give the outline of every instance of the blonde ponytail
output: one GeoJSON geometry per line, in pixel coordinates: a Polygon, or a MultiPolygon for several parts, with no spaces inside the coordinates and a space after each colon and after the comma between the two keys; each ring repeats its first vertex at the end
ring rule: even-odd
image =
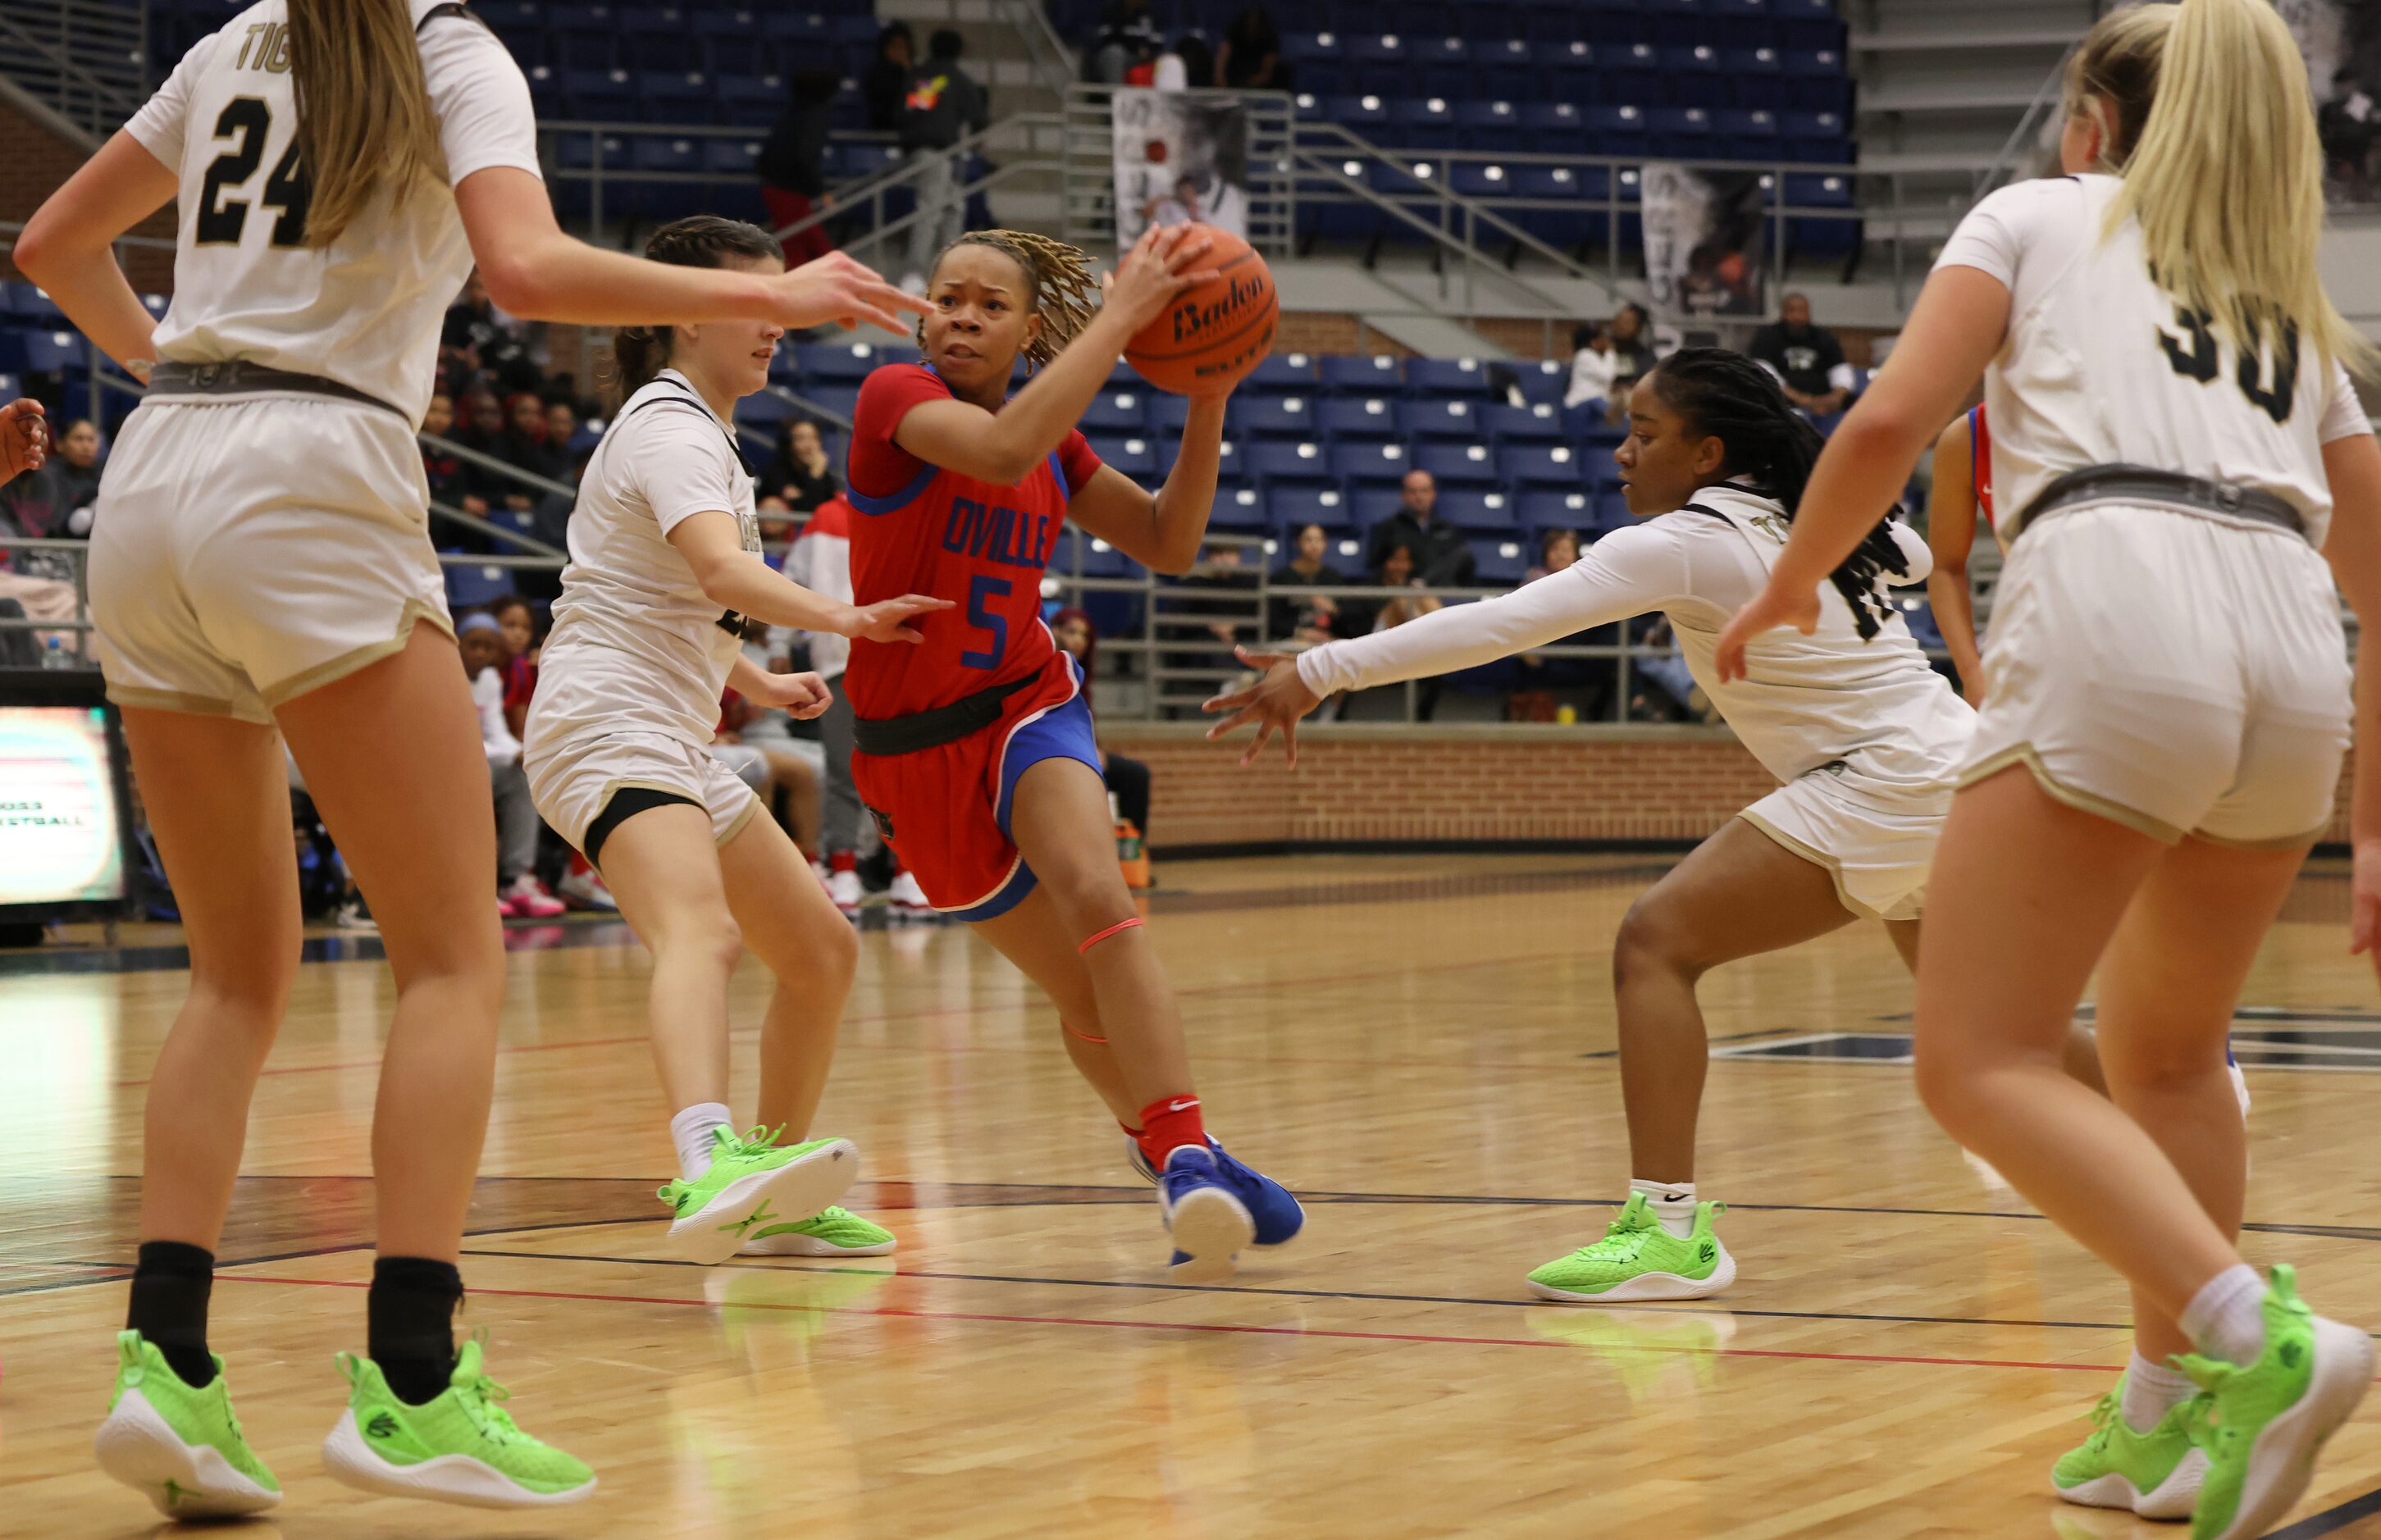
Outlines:
{"type": "Polygon", "coordinates": [[[2129,216],[2138,221],[2150,269],[2160,286],[2180,302],[2204,313],[2236,348],[2250,349],[2290,328],[2327,363],[2336,357],[2368,373],[2381,366],[2381,352],[2349,325],[2323,288],[2316,258],[2325,213],[2321,153],[2304,63],[2282,18],[2265,0],[2183,0],[2178,5],[2147,5],[2105,17],[2080,49],[2070,82],[2070,107],[2094,112],[2103,128],[2105,163],[2122,177],[2122,191],[2108,213],[2111,230],[2129,216]]]}
{"type": "Polygon", "coordinates": [[[306,246],[318,250],[331,246],[380,192],[402,200],[421,179],[444,176],[438,126],[428,94],[409,8],[404,0],[287,0],[298,126],[299,160],[309,187],[305,231],[306,246]]]}

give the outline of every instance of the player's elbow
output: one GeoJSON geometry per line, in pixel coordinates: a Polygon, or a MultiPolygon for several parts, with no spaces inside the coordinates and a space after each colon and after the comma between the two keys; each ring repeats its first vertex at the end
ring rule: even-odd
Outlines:
{"type": "Polygon", "coordinates": [[[501,251],[489,253],[479,261],[479,273],[491,302],[497,309],[524,320],[548,320],[551,297],[539,275],[542,265],[518,251],[501,251]]]}
{"type": "Polygon", "coordinates": [[[55,203],[44,203],[33,215],[17,239],[9,256],[23,275],[38,287],[49,288],[63,260],[67,222],[55,212],[55,203]]]}

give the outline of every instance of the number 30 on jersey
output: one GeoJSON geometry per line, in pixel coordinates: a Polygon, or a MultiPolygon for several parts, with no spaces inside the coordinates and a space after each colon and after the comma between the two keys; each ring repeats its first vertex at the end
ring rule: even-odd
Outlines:
{"type": "MultiPolygon", "coordinates": [[[[2251,403],[2265,411],[2277,424],[2287,422],[2293,409],[2296,380],[2301,360],[2299,331],[2293,324],[2280,327],[2278,347],[2268,350],[2263,334],[2253,331],[2249,336],[2250,346],[2240,350],[2234,375],[2237,385],[2251,403]]],[[[2177,304],[2173,331],[2161,326],[2157,334],[2161,348],[2176,373],[2204,385],[2215,382],[2220,371],[2219,346],[2209,312],[2177,304]]]]}

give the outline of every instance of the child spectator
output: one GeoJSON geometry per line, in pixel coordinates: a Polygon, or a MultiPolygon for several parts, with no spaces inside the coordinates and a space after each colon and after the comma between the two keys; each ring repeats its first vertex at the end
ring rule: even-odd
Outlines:
{"type": "Polygon", "coordinates": [[[533,607],[522,597],[510,596],[496,600],[488,612],[499,622],[507,655],[503,667],[504,688],[503,703],[507,727],[517,739],[524,732],[526,715],[537,684],[536,642],[533,607]]]}
{"type": "MultiPolygon", "coordinates": [[[[1292,642],[1301,645],[1317,645],[1337,634],[1338,603],[1327,595],[1282,595],[1269,599],[1265,639],[1272,642],[1292,642]]],[[[1309,523],[1297,531],[1291,558],[1271,578],[1274,584],[1282,587],[1323,587],[1349,585],[1349,577],[1327,566],[1328,536],[1320,525],[1309,523]]]]}
{"type": "Polygon", "coordinates": [[[492,615],[477,613],[465,617],[457,627],[458,644],[480,716],[483,748],[491,776],[499,838],[498,910],[505,918],[546,918],[561,913],[564,907],[539,881],[533,872],[540,822],[521,764],[521,742],[506,720],[504,667],[507,658],[502,625],[492,615]]]}
{"type": "Polygon", "coordinates": [[[820,426],[808,419],[788,420],[760,484],[763,492],[779,497],[790,513],[811,514],[829,499],[842,494],[842,484],[824,448],[820,426]]]}

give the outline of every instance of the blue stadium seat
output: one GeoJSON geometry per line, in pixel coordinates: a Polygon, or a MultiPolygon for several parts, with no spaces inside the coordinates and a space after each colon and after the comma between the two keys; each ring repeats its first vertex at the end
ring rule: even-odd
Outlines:
{"type": "Polygon", "coordinates": [[[1476,560],[1475,582],[1483,587],[1519,583],[1526,574],[1531,559],[1526,545],[1517,538],[1476,537],[1466,542],[1476,560]]]}
{"type": "Polygon", "coordinates": [[[1606,49],[1603,54],[1587,42],[1574,41],[1559,47],[1549,49],[1536,61],[1541,87],[1535,94],[1542,101],[1574,103],[1582,106],[1601,102],[1644,99],[1642,83],[1649,76],[1635,72],[1625,76],[1601,68],[1599,60],[1606,56],[1626,58],[1627,49],[1606,49]]]}
{"type": "Polygon", "coordinates": [[[1733,104],[1740,109],[1780,110],[1790,104],[1781,59],[1775,48],[1765,47],[1723,50],[1720,69],[1733,104]]]}
{"type": "Polygon", "coordinates": [[[806,414],[796,402],[775,392],[764,390],[739,400],[734,409],[734,420],[739,427],[749,426],[760,430],[773,439],[780,424],[806,414]]]}
{"type": "Polygon", "coordinates": [[[1391,110],[1397,131],[1395,137],[1398,144],[1410,149],[1457,149],[1460,136],[1454,104],[1442,94],[1409,98],[1393,104],[1391,110]]]}
{"type": "Polygon", "coordinates": [[[1496,153],[1518,149],[1521,119],[1519,108],[1508,99],[1476,99],[1456,101],[1454,111],[1462,149],[1496,153]]]}
{"type": "Polygon", "coordinates": [[[1519,110],[1523,130],[1532,136],[1532,142],[1552,142],[1542,138],[1547,135],[1577,134],[1584,128],[1584,118],[1580,106],[1569,101],[1556,102],[1535,102],[1523,104],[1519,110]]]}
{"type": "Polygon", "coordinates": [[[1243,383],[1243,388],[1255,393],[1313,395],[1320,382],[1314,361],[1306,353],[1270,354],[1259,362],[1243,383]]]}
{"type": "Polygon", "coordinates": [[[1661,101],[1663,93],[1661,52],[1654,44],[1640,42],[1623,49],[1607,49],[1598,55],[1602,76],[1608,84],[1605,100],[1644,104],[1661,101]]]}
{"type": "Polygon", "coordinates": [[[645,121],[664,123],[694,123],[709,121],[716,91],[708,77],[699,72],[679,70],[646,70],[636,75],[640,111],[645,121]]]}
{"type": "Polygon", "coordinates": [[[1445,520],[1452,528],[1469,531],[1513,531],[1516,527],[1514,501],[1502,491],[1443,490],[1436,502],[1434,518],[1445,520]]]}
{"type": "Polygon", "coordinates": [[[1397,484],[1414,467],[1403,445],[1393,443],[1350,443],[1335,445],[1328,456],[1328,466],[1333,474],[1342,480],[1358,484],[1397,484]]]}
{"type": "MultiPolygon", "coordinates": [[[[1484,202],[1500,202],[1513,197],[1511,174],[1503,165],[1468,162],[1452,163],[1449,173],[1449,188],[1457,196],[1484,202]]],[[[1484,225],[1479,237],[1485,243],[1498,238],[1496,230],[1484,225]]]]}
{"type": "Polygon", "coordinates": [[[1785,153],[1790,162],[1801,164],[1834,164],[1851,160],[1851,147],[1841,115],[1830,112],[1781,111],[1777,116],[1785,153]]]}
{"type": "Polygon", "coordinates": [[[1268,499],[1269,509],[1286,538],[1309,523],[1321,526],[1328,532],[1349,528],[1352,510],[1346,494],[1337,487],[1318,488],[1288,487],[1271,490],[1268,499]]]}
{"type": "Polygon", "coordinates": [[[1582,112],[1583,127],[1591,152],[1600,155],[1631,155],[1644,153],[1649,146],[1644,108],[1631,104],[1589,107],[1582,112]]]}
{"type": "Polygon", "coordinates": [[[626,120],[632,116],[635,91],[633,78],[623,68],[565,68],[560,75],[561,95],[566,110],[576,119],[609,123],[626,120]]]}
{"type": "Polygon", "coordinates": [[[1782,47],[1812,50],[1841,47],[1846,29],[1831,0],[1775,0],[1773,11],[1777,40],[1782,47]]]}
{"type": "Polygon", "coordinates": [[[660,7],[631,6],[621,11],[619,43],[622,62],[634,62],[641,69],[685,72],[702,67],[702,49],[686,12],[675,6],[660,7]]]}
{"type": "Polygon", "coordinates": [[[1147,424],[1146,394],[1129,391],[1106,391],[1094,397],[1078,422],[1079,428],[1088,435],[1145,434],[1147,424]]]}
{"type": "Polygon", "coordinates": [[[620,21],[613,6],[602,4],[556,4],[547,9],[548,59],[565,68],[608,69],[617,62],[615,43],[620,21]]]}
{"type": "Polygon", "coordinates": [[[1477,359],[1416,359],[1410,362],[1406,371],[1408,392],[1415,397],[1484,396],[1494,394],[1486,372],[1477,359]]]}
{"type": "Polygon", "coordinates": [[[1787,52],[1781,56],[1790,104],[1797,110],[1838,113],[1849,110],[1850,88],[1840,54],[1830,48],[1807,53],[1787,52]]]}
{"type": "Polygon", "coordinates": [[[1268,502],[1263,493],[1252,487],[1241,486],[1228,489],[1220,487],[1211,506],[1209,517],[1209,527],[1234,532],[1266,532],[1274,527],[1268,502]]]}
{"type": "Polygon", "coordinates": [[[772,125],[787,96],[784,83],[778,77],[728,74],[714,76],[720,117],[724,123],[738,127],[766,128],[772,125]]]}
{"type": "Polygon", "coordinates": [[[1667,47],[1698,43],[1704,24],[1705,8],[1703,0],[1650,0],[1645,6],[1644,34],[1647,40],[1667,47]]]}
{"type": "Polygon", "coordinates": [[[1578,172],[1569,166],[1522,165],[1512,168],[1512,195],[1538,206],[1508,211],[1508,216],[1539,240],[1560,251],[1571,251],[1601,238],[1606,216],[1583,202],[1583,188],[1578,172]]]}
{"type": "Polygon", "coordinates": [[[25,330],[18,334],[21,343],[18,368],[26,373],[43,374],[57,373],[84,366],[89,361],[89,348],[81,336],[73,330],[25,330]]]}
{"type": "MultiPolygon", "coordinates": [[[[1479,424],[1499,446],[1552,443],[1564,436],[1555,408],[1547,404],[1516,406],[1501,403],[1487,405],[1479,410],[1479,424]]],[[[1534,365],[1524,365],[1525,370],[1534,372],[1534,365]]]]}
{"type": "Polygon", "coordinates": [[[1371,393],[1389,395],[1401,393],[1402,374],[1397,357],[1386,355],[1331,355],[1320,360],[1320,374],[1324,383],[1335,393],[1371,393]]]}
{"type": "Polygon", "coordinates": [[[1716,151],[1723,158],[1741,160],[1762,160],[1774,158],[1779,153],[1776,113],[1766,109],[1739,108],[1717,109],[1711,115],[1716,151]]]}
{"type": "Polygon", "coordinates": [[[814,382],[805,382],[800,388],[800,395],[822,409],[848,422],[851,420],[856,409],[859,389],[858,385],[822,385],[814,382]]]}
{"type": "Polygon", "coordinates": [[[1568,529],[1578,532],[1593,526],[1594,511],[1591,495],[1582,489],[1565,492],[1522,490],[1516,499],[1517,522],[1534,535],[1552,529],[1568,529]]]}
{"type": "Polygon", "coordinates": [[[1376,397],[1325,399],[1319,403],[1313,412],[1316,427],[1335,444],[1361,442],[1381,443],[1400,439],[1404,434],[1388,398],[1376,397]]]}
{"type": "Polygon", "coordinates": [[[1087,434],[1092,448],[1105,463],[1129,476],[1139,479],[1154,476],[1157,470],[1157,458],[1151,440],[1143,433],[1128,435],[1087,434]]]}
{"type": "Polygon", "coordinates": [[[756,43],[762,32],[760,15],[750,7],[716,8],[699,6],[692,11],[690,31],[702,57],[700,67],[714,73],[751,69],[757,62],[756,43]]]}
{"type": "Polygon", "coordinates": [[[1646,115],[1650,148],[1655,155],[1684,160],[1710,159],[1713,152],[1713,124],[1711,112],[1697,105],[1648,108],[1646,115]]]}
{"type": "Polygon", "coordinates": [[[1501,42],[1481,43],[1474,49],[1474,77],[1480,91],[1492,99],[1501,98],[1521,105],[1544,100],[1552,84],[1551,74],[1532,63],[1530,43],[1516,36],[1501,42]]]}
{"type": "Polygon", "coordinates": [[[1259,441],[1251,442],[1246,457],[1246,471],[1272,490],[1284,483],[1321,486],[1336,484],[1337,478],[1333,474],[1322,443],[1313,440],[1295,441],[1259,441]]]}
{"type": "Polygon", "coordinates": [[[1579,486],[1583,480],[1581,456],[1569,444],[1513,446],[1504,448],[1497,458],[1497,467],[1504,479],[1518,486],[1568,489],[1579,486]]]}
{"type": "Polygon", "coordinates": [[[1734,47],[1758,47],[1772,42],[1772,7],[1768,0],[1709,0],[1708,10],[1712,20],[1709,39],[1734,47]]]}
{"type": "Polygon", "coordinates": [[[1355,130],[1368,137],[1378,138],[1379,131],[1389,123],[1389,110],[1386,99],[1377,94],[1351,94],[1330,97],[1325,101],[1324,114],[1326,120],[1355,130]]]}
{"type": "Polygon", "coordinates": [[[1501,481],[1495,454],[1485,442],[1421,444],[1413,454],[1414,467],[1429,471],[1443,487],[1488,487],[1497,485],[1501,481]]]}
{"type": "MultiPolygon", "coordinates": [[[[1789,218],[1789,238],[1797,252],[1809,255],[1848,255],[1860,245],[1861,223],[1854,219],[1803,216],[1789,218]]],[[[1788,175],[1785,179],[1785,202],[1791,207],[1850,210],[1854,204],[1850,177],[1803,173],[1788,175]]]]}
{"type": "Polygon", "coordinates": [[[478,565],[451,565],[445,568],[446,583],[451,609],[459,611],[479,607],[515,592],[510,569],[503,567],[478,565]]]}
{"type": "Polygon", "coordinates": [[[1473,397],[1423,395],[1404,406],[1399,421],[1406,435],[1411,439],[1467,442],[1479,438],[1481,432],[1478,409],[1484,403],[1473,397]]]}
{"type": "Polygon", "coordinates": [[[726,178],[733,178],[739,187],[757,177],[755,167],[761,145],[758,140],[705,139],[700,142],[702,165],[704,172],[726,178]]]}
{"type": "Polygon", "coordinates": [[[1712,107],[1730,104],[1730,92],[1722,73],[1718,51],[1707,43],[1689,47],[1662,49],[1659,54],[1663,99],[1670,105],[1712,107]]]}
{"type": "Polygon", "coordinates": [[[1325,96],[1346,92],[1349,76],[1345,49],[1335,32],[1293,32],[1283,37],[1283,57],[1299,86],[1325,96]]]}
{"type": "Polygon", "coordinates": [[[1234,432],[1262,438],[1313,439],[1319,433],[1315,400],[1307,396],[1242,396],[1236,393],[1227,405],[1227,421],[1234,432]]]}
{"type": "Polygon", "coordinates": [[[1516,365],[1520,389],[1524,399],[1533,408],[1540,405],[1557,407],[1568,387],[1570,372],[1568,358],[1523,361],[1516,365]]]}
{"type": "Polygon", "coordinates": [[[802,379],[819,383],[848,383],[856,386],[873,370],[885,362],[895,361],[885,350],[871,343],[827,342],[797,344],[793,350],[802,379]]]}
{"type": "Polygon", "coordinates": [[[1186,425],[1190,405],[1190,398],[1163,392],[1154,391],[1150,393],[1148,427],[1154,437],[1178,443],[1186,425]]]}

